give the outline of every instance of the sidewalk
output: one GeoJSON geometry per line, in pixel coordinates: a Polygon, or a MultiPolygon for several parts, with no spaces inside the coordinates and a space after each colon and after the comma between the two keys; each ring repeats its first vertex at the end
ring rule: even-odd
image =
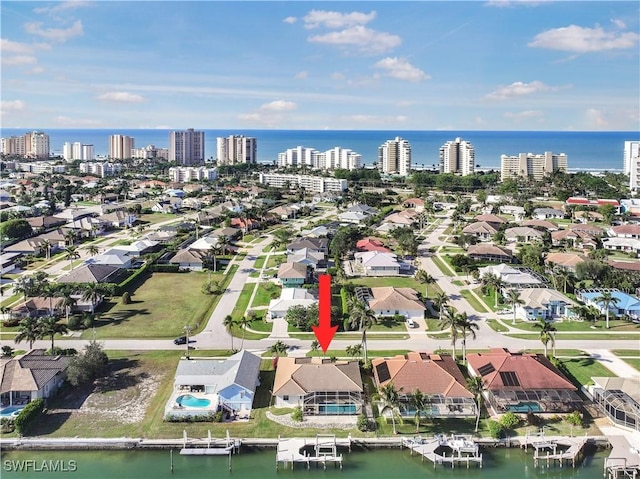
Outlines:
{"type": "Polygon", "coordinates": [[[640,372],[608,350],[600,349],[590,351],[591,357],[603,365],[618,377],[636,377],[640,378],[640,372]]]}

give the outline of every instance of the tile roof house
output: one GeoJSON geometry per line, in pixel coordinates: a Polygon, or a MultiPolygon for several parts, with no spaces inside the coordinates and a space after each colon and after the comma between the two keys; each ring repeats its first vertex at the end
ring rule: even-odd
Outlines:
{"type": "Polygon", "coordinates": [[[493,274],[501,278],[504,283],[506,288],[516,288],[525,287],[540,286],[544,284],[542,279],[525,270],[518,269],[505,264],[498,264],[500,265],[482,267],[478,270],[481,278],[488,274],[493,274]]]}
{"type": "Polygon", "coordinates": [[[419,212],[423,211],[425,207],[425,203],[423,199],[419,198],[409,198],[405,200],[404,200],[402,204],[402,206],[406,208],[410,208],[414,209],[418,212],[419,212]]]}
{"type": "Polygon", "coordinates": [[[308,266],[304,264],[295,262],[289,262],[287,263],[283,263],[278,267],[277,278],[283,287],[300,287],[309,280],[309,273],[308,266]]]}
{"type": "Polygon", "coordinates": [[[51,397],[62,385],[66,377],[65,373],[69,363],[70,358],[66,356],[60,356],[46,355],[44,349],[33,349],[27,353],[12,358],[6,357],[0,357],[0,399],[2,406],[25,404],[36,399],[51,397]]]}
{"type": "Polygon", "coordinates": [[[483,222],[492,224],[495,228],[502,224],[506,224],[508,221],[500,216],[492,214],[481,214],[474,217],[474,222],[483,222]]]}
{"type": "Polygon", "coordinates": [[[560,229],[562,230],[555,231],[551,233],[552,242],[553,246],[563,246],[563,244],[567,244],[571,246],[576,246],[580,245],[584,248],[591,248],[595,249],[598,245],[598,243],[594,236],[588,233],[582,231],[567,229],[560,229]]]}
{"type": "Polygon", "coordinates": [[[523,304],[516,305],[516,317],[528,321],[536,321],[543,319],[548,321],[560,318],[565,318],[575,316],[574,309],[579,305],[561,293],[551,288],[526,288],[519,291],[519,297],[523,304]]]}
{"type": "Polygon", "coordinates": [[[294,306],[303,306],[305,308],[317,303],[318,301],[307,289],[291,287],[289,288],[283,288],[281,292],[280,298],[271,300],[268,309],[268,317],[272,319],[285,317],[289,309],[294,306]]]}
{"type": "Polygon", "coordinates": [[[377,251],[387,253],[391,253],[392,251],[384,246],[383,242],[376,238],[371,237],[367,237],[360,240],[356,243],[356,248],[361,251],[377,251]]]}
{"type": "Polygon", "coordinates": [[[383,222],[392,223],[402,226],[411,226],[416,222],[419,215],[417,211],[410,209],[392,213],[387,216],[383,219],[383,222]]]}
{"type": "Polygon", "coordinates": [[[555,224],[546,220],[534,219],[521,222],[521,226],[532,227],[536,227],[545,229],[549,231],[556,231],[560,228],[555,224]]]}
{"type": "Polygon", "coordinates": [[[587,259],[584,255],[576,253],[556,252],[551,252],[546,255],[545,262],[550,268],[561,269],[575,272],[577,265],[583,262],[587,259]]]}
{"type": "Polygon", "coordinates": [[[513,263],[513,255],[510,250],[491,244],[477,244],[475,245],[470,245],[467,249],[467,256],[472,259],[482,261],[489,261],[507,263],[513,263]]]}
{"type": "Polygon", "coordinates": [[[372,360],[372,366],[376,388],[380,389],[392,382],[400,397],[399,413],[405,417],[414,417],[416,410],[410,405],[410,395],[418,390],[430,399],[424,414],[431,417],[447,417],[476,416],[476,405],[473,394],[466,389],[464,376],[453,359],[450,355],[429,354],[424,352],[411,352],[403,355],[399,355],[389,358],[376,358],[372,360]]]}
{"type": "Polygon", "coordinates": [[[357,211],[345,211],[338,214],[337,217],[338,221],[345,223],[355,224],[359,225],[372,215],[357,211]]]}
{"type": "Polygon", "coordinates": [[[368,306],[377,316],[381,317],[399,315],[412,319],[423,319],[426,308],[423,302],[419,300],[416,291],[410,288],[388,287],[374,287],[370,289],[371,296],[368,302],[368,306]]]}
{"type": "Polygon", "coordinates": [[[620,238],[631,238],[636,240],[640,239],[640,225],[636,224],[623,224],[625,225],[614,226],[610,228],[608,232],[610,236],[614,236],[620,238]]]}
{"type": "Polygon", "coordinates": [[[126,270],[116,266],[101,264],[84,264],[74,269],[65,275],[58,278],[56,282],[65,283],[118,283],[122,281],[126,275],[126,270]]]}
{"type": "Polygon", "coordinates": [[[602,238],[602,244],[603,248],[607,250],[628,252],[640,257],[640,239],[636,239],[631,237],[613,237],[609,238],[602,238]]]}
{"type": "Polygon", "coordinates": [[[250,418],[255,392],[259,382],[260,357],[246,350],[242,350],[226,359],[204,358],[180,359],[175,375],[173,392],[165,407],[165,418],[191,416],[224,411],[233,416],[237,416],[241,418],[250,418]],[[192,401],[197,402],[197,407],[192,401]]]}
{"type": "Polygon", "coordinates": [[[618,301],[609,305],[609,312],[616,317],[628,316],[634,319],[640,319],[640,299],[632,295],[623,292],[617,289],[590,289],[586,290],[581,290],[576,293],[576,297],[587,304],[595,307],[605,315],[605,305],[597,299],[605,292],[611,293],[609,294],[618,301]]]}
{"type": "Polygon", "coordinates": [[[520,226],[518,227],[509,228],[504,231],[505,240],[513,242],[519,242],[530,243],[534,241],[542,240],[544,234],[540,231],[536,229],[529,227],[520,226]]]}
{"type": "Polygon", "coordinates": [[[338,361],[332,362],[327,358],[311,358],[279,357],[273,388],[273,395],[275,399],[275,407],[301,407],[304,415],[356,415],[361,413],[363,405],[363,385],[358,361],[338,361]]]}
{"type": "Polygon", "coordinates": [[[590,235],[599,237],[605,235],[605,230],[597,226],[590,224],[575,223],[569,225],[569,229],[573,231],[578,232],[585,233],[590,235]]]}
{"type": "Polygon", "coordinates": [[[474,236],[483,241],[488,241],[492,239],[498,230],[494,224],[482,221],[471,223],[463,228],[462,232],[466,235],[470,235],[474,236]]]}
{"type": "Polygon", "coordinates": [[[366,252],[357,252],[354,254],[355,260],[354,270],[361,272],[365,276],[395,276],[399,275],[400,269],[400,265],[396,259],[396,255],[389,253],[383,253],[376,251],[370,251],[366,252]]]}
{"type": "Polygon", "coordinates": [[[482,378],[489,405],[497,414],[509,411],[516,413],[568,413],[581,409],[582,401],[575,386],[542,354],[512,353],[505,349],[498,348],[482,353],[469,353],[467,356],[469,375],[482,378]]]}
{"type": "Polygon", "coordinates": [[[195,249],[182,249],[177,252],[169,261],[170,264],[177,264],[179,270],[188,271],[201,271],[205,268],[208,252],[203,250],[195,249]]]}

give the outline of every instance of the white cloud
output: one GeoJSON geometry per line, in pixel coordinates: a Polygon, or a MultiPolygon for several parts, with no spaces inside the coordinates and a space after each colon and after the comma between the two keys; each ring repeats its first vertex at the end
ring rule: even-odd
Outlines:
{"type": "Polygon", "coordinates": [[[81,0],[74,0],[72,1],[68,1],[62,2],[54,6],[50,7],[44,7],[34,8],[34,12],[39,14],[48,13],[56,13],[61,11],[74,9],[90,5],[90,2],[81,0]]]}
{"type": "Polygon", "coordinates": [[[101,124],[100,120],[90,119],[74,119],[69,117],[63,116],[58,116],[54,118],[54,122],[56,125],[68,127],[91,127],[100,126],[101,124]]]}
{"type": "Polygon", "coordinates": [[[591,128],[603,128],[608,126],[608,121],[606,120],[602,111],[597,109],[592,108],[586,110],[585,114],[588,125],[591,128]]]}
{"type": "Polygon", "coordinates": [[[580,53],[632,48],[636,47],[640,38],[640,34],[633,32],[608,32],[599,26],[592,28],[569,25],[571,26],[553,29],[537,34],[534,39],[528,46],[533,47],[580,53]]]}
{"type": "Polygon", "coordinates": [[[296,17],[290,16],[283,19],[284,24],[285,23],[292,24],[296,23],[297,19],[296,17]]]}
{"type": "Polygon", "coordinates": [[[294,102],[282,100],[277,100],[261,105],[260,110],[265,111],[269,111],[278,112],[295,110],[297,107],[296,103],[294,102]]]}
{"type": "Polygon", "coordinates": [[[402,43],[402,39],[398,36],[384,32],[379,32],[365,27],[361,25],[357,25],[340,31],[320,35],[310,36],[308,42],[335,45],[348,50],[350,47],[354,47],[358,52],[368,54],[382,54],[389,51],[398,46],[402,43]]]}
{"type": "Polygon", "coordinates": [[[504,100],[534,94],[540,92],[557,90],[557,88],[548,86],[539,81],[534,81],[530,83],[516,82],[509,85],[501,87],[485,96],[486,99],[493,100],[504,100]]]}
{"type": "Polygon", "coordinates": [[[396,57],[387,57],[377,62],[374,66],[376,68],[382,69],[387,76],[401,80],[417,82],[430,79],[430,76],[404,59],[396,57]]]}
{"type": "Polygon", "coordinates": [[[538,6],[552,0],[490,0],[485,3],[485,6],[494,7],[501,7],[499,8],[508,7],[514,7],[519,5],[532,6],[538,6]]]}
{"type": "Polygon", "coordinates": [[[44,72],[45,70],[43,67],[37,66],[33,68],[27,73],[34,74],[40,74],[44,72]]]}
{"type": "Polygon", "coordinates": [[[626,25],[625,22],[619,19],[611,19],[611,21],[617,28],[622,30],[626,29],[626,25]]]}
{"type": "Polygon", "coordinates": [[[33,56],[25,55],[19,55],[15,56],[8,57],[2,56],[2,65],[20,65],[33,64],[37,63],[37,58],[33,56]]]}
{"type": "Polygon", "coordinates": [[[43,22],[30,22],[25,24],[24,28],[27,33],[40,36],[50,40],[62,43],[74,37],[83,35],[83,28],[81,20],[76,20],[71,27],[65,29],[63,28],[42,28],[43,22]]]}
{"type": "Polygon", "coordinates": [[[300,71],[302,72],[298,72],[294,77],[296,79],[304,79],[308,78],[308,72],[306,71],[300,71]]]}
{"type": "Polygon", "coordinates": [[[362,114],[352,114],[354,115],[343,116],[339,119],[351,123],[365,124],[372,125],[386,125],[400,123],[405,122],[409,119],[404,115],[390,116],[368,115],[362,114]]]}
{"type": "Polygon", "coordinates": [[[3,114],[23,110],[25,109],[26,105],[22,100],[13,100],[9,101],[0,101],[0,114],[3,114]]]}
{"type": "Polygon", "coordinates": [[[527,111],[513,112],[506,112],[503,117],[513,120],[517,122],[526,120],[537,119],[540,121],[543,120],[544,114],[541,110],[525,110],[527,111]]]}
{"type": "Polygon", "coordinates": [[[369,13],[357,12],[344,13],[332,11],[313,10],[303,17],[306,29],[316,28],[322,26],[333,29],[356,26],[357,25],[364,25],[376,18],[377,14],[374,10],[369,13]]]}
{"type": "Polygon", "coordinates": [[[143,96],[126,92],[108,92],[96,97],[100,100],[127,103],[139,103],[144,101],[145,99],[143,96]]]}

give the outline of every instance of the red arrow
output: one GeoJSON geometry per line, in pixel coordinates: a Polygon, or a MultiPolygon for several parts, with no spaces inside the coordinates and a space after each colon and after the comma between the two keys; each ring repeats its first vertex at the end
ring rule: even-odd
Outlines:
{"type": "Polygon", "coordinates": [[[313,331],[324,353],[326,352],[337,330],[338,326],[331,326],[331,298],[330,275],[319,275],[319,326],[312,326],[313,331]]]}

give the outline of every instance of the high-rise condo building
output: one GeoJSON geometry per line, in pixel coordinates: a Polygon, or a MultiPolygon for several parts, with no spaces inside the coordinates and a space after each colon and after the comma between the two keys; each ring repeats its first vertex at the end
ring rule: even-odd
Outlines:
{"type": "Polygon", "coordinates": [[[544,176],[552,173],[553,171],[558,170],[566,172],[567,168],[567,157],[565,153],[555,154],[551,152],[545,152],[544,154],[522,153],[517,156],[513,156],[501,155],[501,179],[503,180],[520,176],[523,177],[532,177],[536,180],[541,180],[544,176]]]}
{"type": "Polygon", "coordinates": [[[109,138],[109,157],[113,159],[128,159],[132,157],[132,151],[135,146],[135,139],[126,135],[118,135],[111,135],[109,138]]]}
{"type": "Polygon", "coordinates": [[[172,131],[169,135],[169,161],[178,163],[178,164],[187,166],[192,165],[196,165],[204,162],[205,156],[205,135],[203,131],[196,131],[192,128],[182,131],[172,131]]]}
{"type": "Polygon", "coordinates": [[[10,136],[12,137],[2,138],[2,154],[9,155],[15,155],[26,156],[27,150],[25,139],[25,136],[10,136]]]}
{"type": "Polygon", "coordinates": [[[341,169],[354,170],[360,168],[362,159],[361,155],[349,149],[345,149],[340,147],[335,147],[324,152],[324,169],[341,169]]]}
{"type": "Polygon", "coordinates": [[[408,141],[396,136],[395,139],[387,141],[379,147],[378,154],[378,167],[381,173],[404,175],[408,175],[411,169],[411,147],[408,141]]]}
{"type": "Polygon", "coordinates": [[[146,145],[148,146],[137,149],[133,148],[133,158],[144,159],[168,159],[169,153],[168,148],[156,148],[155,145],[146,145]]]}
{"type": "Polygon", "coordinates": [[[25,157],[44,159],[50,158],[50,142],[49,135],[43,132],[33,131],[21,136],[14,136],[7,138],[2,138],[2,153],[8,155],[19,155],[25,157]]]}
{"type": "Polygon", "coordinates": [[[79,142],[65,142],[63,146],[63,158],[69,162],[74,160],[91,161],[94,159],[94,145],[85,145],[79,142]]]}
{"type": "Polygon", "coordinates": [[[288,149],[284,152],[278,153],[278,167],[305,167],[313,169],[319,168],[321,153],[314,149],[301,146],[296,146],[298,147],[288,149]]]}
{"type": "Polygon", "coordinates": [[[464,176],[474,173],[475,167],[475,151],[473,145],[469,142],[458,137],[452,141],[448,141],[440,148],[439,157],[440,173],[452,173],[464,176]]]}
{"type": "Polygon", "coordinates": [[[218,137],[216,151],[217,164],[220,165],[226,164],[231,165],[257,162],[257,145],[256,138],[248,137],[241,135],[232,135],[228,137],[218,137]]]}
{"type": "Polygon", "coordinates": [[[630,180],[629,186],[632,191],[637,191],[640,187],[640,180],[639,182],[640,174],[640,141],[624,141],[624,150],[623,161],[624,173],[628,175],[630,180]]]}
{"type": "Polygon", "coordinates": [[[361,163],[361,155],[349,149],[344,149],[338,146],[324,152],[309,148],[299,146],[278,154],[278,166],[283,167],[306,167],[312,169],[328,170],[337,169],[347,169],[351,170],[359,168],[361,163]]]}

